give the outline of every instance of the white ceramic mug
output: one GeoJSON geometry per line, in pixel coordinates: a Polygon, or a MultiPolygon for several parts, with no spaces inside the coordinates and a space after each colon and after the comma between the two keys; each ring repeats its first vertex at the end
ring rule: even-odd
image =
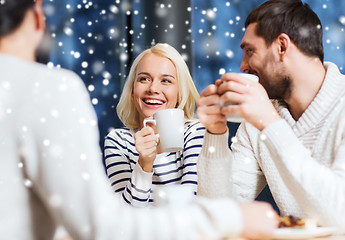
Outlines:
{"type": "MultiPolygon", "coordinates": [[[[237,114],[228,114],[226,117],[228,122],[241,122],[246,120],[239,115],[237,114]]],[[[258,82],[259,80],[258,76],[252,74],[244,73],[237,73],[253,81],[258,82]]],[[[223,106],[232,105],[236,103],[226,102],[223,106]]]]}
{"type": "Polygon", "coordinates": [[[143,122],[144,127],[146,127],[147,123],[151,123],[155,125],[157,130],[160,141],[160,147],[163,152],[176,152],[182,150],[184,146],[184,111],[181,109],[172,108],[174,109],[168,109],[160,110],[154,113],[153,118],[155,119],[145,119],[143,122]]]}

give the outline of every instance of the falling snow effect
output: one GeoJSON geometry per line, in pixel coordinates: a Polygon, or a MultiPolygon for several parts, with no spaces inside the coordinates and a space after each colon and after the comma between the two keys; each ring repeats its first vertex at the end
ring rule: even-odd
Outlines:
{"type": "MultiPolygon", "coordinates": [[[[44,4],[52,50],[47,67],[61,67],[73,70],[82,78],[90,95],[90,100],[96,110],[98,121],[92,120],[88,123],[84,117],[79,119],[79,125],[89,124],[94,127],[99,123],[101,134],[100,141],[103,142],[104,137],[111,129],[122,126],[116,115],[115,108],[131,63],[136,55],[149,46],[162,41],[169,43],[179,50],[189,66],[199,92],[227,71],[238,71],[243,53],[239,46],[244,32],[243,26],[247,14],[254,8],[264,1],[244,0],[217,1],[207,0],[203,1],[191,0],[191,6],[181,8],[178,4],[183,1],[157,2],[153,7],[152,15],[145,6],[149,1],[139,0],[126,1],[122,0],[101,0],[97,1],[85,0],[76,1],[62,0],[47,0],[44,4]],[[185,34],[178,41],[174,38],[182,27],[186,29],[185,34]],[[176,8],[190,17],[179,19],[181,15],[173,12],[176,8]],[[152,35],[155,31],[160,33],[152,35]]],[[[333,61],[344,71],[345,61],[344,55],[345,41],[345,1],[337,0],[306,0],[320,17],[323,24],[324,36],[325,60],[333,61]]],[[[47,138],[40,142],[44,149],[53,153],[57,156],[63,152],[63,148],[47,138]]],[[[41,124],[60,117],[59,110],[52,108],[49,113],[38,119],[41,124]]],[[[52,195],[49,200],[49,204],[54,207],[59,207],[63,201],[59,195],[52,195]]],[[[0,88],[0,97],[11,89],[11,83],[5,81],[0,88]]],[[[81,172],[79,176],[82,181],[91,181],[92,175],[87,172],[81,172]]],[[[5,114],[13,114],[16,109],[0,109],[0,118],[5,114]]],[[[29,179],[23,179],[24,187],[33,188],[33,182],[29,179]]],[[[57,89],[61,92],[68,91],[68,85],[62,83],[57,89]]],[[[22,126],[23,137],[31,130],[26,126],[22,126]]],[[[85,154],[80,152],[80,161],[85,161],[89,157],[85,154]]],[[[230,135],[230,142],[234,143],[239,140],[231,135],[233,131],[230,135]]],[[[20,170],[25,167],[24,162],[19,162],[17,166],[20,170]]],[[[86,233],[91,231],[89,226],[81,226],[86,233]]],[[[216,151],[216,147],[212,146],[208,149],[211,154],[216,151]]],[[[307,37],[309,33],[307,29],[300,33],[307,37]]],[[[244,158],[245,163],[250,164],[252,159],[244,158]]],[[[259,138],[263,141],[267,139],[263,133],[259,138]]],[[[6,4],[6,0],[0,0],[0,5],[6,4]]],[[[72,107],[71,112],[79,111],[72,107]]],[[[345,165],[340,166],[345,169],[345,165]]]]}
{"type": "Polygon", "coordinates": [[[264,134],[260,134],[260,140],[265,141],[267,138],[268,137],[264,134]]]}
{"type": "MultiPolygon", "coordinates": [[[[244,32],[244,22],[249,11],[265,1],[245,1],[240,0],[220,1],[192,1],[190,6],[178,6],[183,2],[175,1],[152,1],[151,5],[142,0],[123,1],[119,0],[85,1],[50,0],[45,3],[49,33],[52,40],[51,45],[53,49],[48,66],[64,67],[75,71],[84,81],[97,114],[101,133],[101,142],[110,129],[122,126],[116,115],[116,106],[127,74],[132,61],[141,51],[158,42],[167,42],[174,46],[182,55],[189,65],[198,90],[202,91],[208,84],[212,83],[222,74],[228,71],[238,71],[243,53],[239,46],[244,32]]],[[[345,38],[345,2],[338,0],[306,1],[319,16],[323,24],[324,36],[325,60],[336,62],[342,71],[345,64],[344,52],[345,38]]],[[[58,118],[58,113],[52,111],[52,115],[58,118]]],[[[6,112],[10,114],[13,110],[7,108],[6,112]]],[[[300,33],[307,36],[308,30],[300,33]]],[[[6,0],[0,0],[2,5],[6,0]]]]}
{"type": "Polygon", "coordinates": [[[214,153],[216,149],[214,146],[210,146],[208,150],[210,153],[214,153]]]}

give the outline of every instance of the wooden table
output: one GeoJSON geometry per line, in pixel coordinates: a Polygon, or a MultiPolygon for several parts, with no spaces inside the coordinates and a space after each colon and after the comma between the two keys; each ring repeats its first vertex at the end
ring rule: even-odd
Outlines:
{"type": "MultiPolygon", "coordinates": [[[[302,240],[345,240],[345,235],[331,235],[333,236],[321,237],[313,238],[309,238],[305,239],[305,238],[302,240]]],[[[231,240],[247,240],[245,239],[241,238],[238,238],[234,239],[231,240]]],[[[294,239],[297,240],[299,239],[294,239]]]]}
{"type": "Polygon", "coordinates": [[[313,238],[311,239],[320,240],[345,240],[345,235],[333,235],[331,236],[319,238],[313,238]]]}

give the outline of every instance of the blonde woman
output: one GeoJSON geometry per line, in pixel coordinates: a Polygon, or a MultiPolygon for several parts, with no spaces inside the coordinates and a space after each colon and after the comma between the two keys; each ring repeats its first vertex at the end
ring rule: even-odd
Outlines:
{"type": "Polygon", "coordinates": [[[205,129],[200,123],[194,119],[195,109],[195,104],[199,96],[189,72],[188,68],[182,57],[174,48],[167,44],[157,44],[141,53],[134,61],[123,90],[117,109],[117,114],[126,127],[112,130],[105,139],[105,162],[107,173],[114,191],[122,194],[122,199],[133,206],[144,207],[153,201],[152,190],[153,185],[176,184],[183,184],[190,185],[195,193],[197,189],[197,181],[196,162],[202,146],[205,129]],[[177,152],[161,152],[159,142],[153,128],[149,126],[143,128],[143,120],[152,117],[155,112],[166,108],[178,108],[183,109],[185,114],[184,143],[184,150],[177,152]]]}

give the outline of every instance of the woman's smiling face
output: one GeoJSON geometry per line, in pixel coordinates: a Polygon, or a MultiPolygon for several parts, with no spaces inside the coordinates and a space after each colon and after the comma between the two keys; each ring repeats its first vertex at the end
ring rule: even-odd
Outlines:
{"type": "Polygon", "coordinates": [[[138,111],[141,124],[141,127],[144,119],[152,117],[155,112],[159,110],[171,108],[176,108],[178,101],[178,94],[179,88],[175,65],[167,58],[150,53],[142,58],[137,67],[136,72],[136,77],[133,88],[133,96],[137,111],[138,111]]]}

